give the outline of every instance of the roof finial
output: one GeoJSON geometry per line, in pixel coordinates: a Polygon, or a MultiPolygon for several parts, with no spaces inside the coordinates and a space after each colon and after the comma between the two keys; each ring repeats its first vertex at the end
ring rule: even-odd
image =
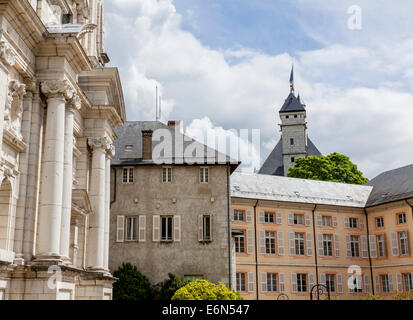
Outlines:
{"type": "Polygon", "coordinates": [[[290,78],[290,93],[294,93],[294,64],[292,64],[292,66],[290,78]]]}

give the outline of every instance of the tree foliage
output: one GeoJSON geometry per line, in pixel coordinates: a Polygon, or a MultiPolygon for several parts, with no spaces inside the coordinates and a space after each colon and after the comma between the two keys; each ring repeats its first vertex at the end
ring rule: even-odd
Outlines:
{"type": "Polygon", "coordinates": [[[297,158],[295,166],[289,169],[288,177],[316,180],[338,182],[361,185],[367,183],[368,179],[364,177],[362,172],[358,170],[357,165],[356,165],[350,161],[349,157],[338,153],[333,153],[327,156],[310,156],[306,158],[297,158]]]}
{"type": "Polygon", "coordinates": [[[154,287],[155,297],[155,299],[160,300],[171,300],[176,291],[188,284],[191,281],[185,281],[181,278],[175,274],[169,273],[168,276],[169,278],[158,284],[154,287]]]}
{"type": "Polygon", "coordinates": [[[244,300],[238,293],[233,291],[228,288],[222,282],[216,285],[206,280],[198,280],[191,282],[177,291],[172,298],[172,300],[244,300]]]}
{"type": "Polygon", "coordinates": [[[113,287],[113,300],[150,300],[152,297],[152,288],[148,278],[139,271],[136,266],[129,263],[124,263],[113,273],[114,277],[118,278],[113,287]]]}

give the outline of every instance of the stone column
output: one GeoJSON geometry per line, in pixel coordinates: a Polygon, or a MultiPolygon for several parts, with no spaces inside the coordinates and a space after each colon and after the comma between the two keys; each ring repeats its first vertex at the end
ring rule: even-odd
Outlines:
{"type": "Polygon", "coordinates": [[[81,99],[75,94],[72,100],[66,106],[65,118],[64,141],[64,158],[63,181],[62,206],[61,231],[60,238],[60,253],[63,259],[69,260],[70,240],[71,214],[73,180],[73,143],[74,113],[75,109],[78,110],[81,108],[81,99]]]}
{"type": "Polygon", "coordinates": [[[106,189],[105,181],[106,177],[106,151],[109,145],[109,140],[105,137],[99,137],[95,138],[89,138],[88,143],[92,150],[92,168],[90,186],[90,200],[92,209],[92,213],[90,217],[88,243],[88,257],[87,265],[89,269],[97,271],[105,271],[104,257],[105,245],[105,241],[106,201],[105,197],[106,189]]]}
{"type": "Polygon", "coordinates": [[[106,150],[107,152],[106,156],[105,185],[105,231],[104,246],[104,264],[105,270],[109,270],[109,243],[110,221],[110,174],[111,160],[114,155],[114,146],[110,145],[108,149],[106,150]]]}
{"type": "Polygon", "coordinates": [[[65,116],[66,100],[73,98],[73,90],[67,81],[57,81],[55,80],[42,82],[41,86],[42,92],[47,96],[47,117],[44,141],[44,147],[42,164],[41,185],[41,191],[38,226],[38,249],[37,258],[41,259],[60,258],[60,240],[61,228],[62,206],[63,184],[64,148],[64,138],[65,116]]]}

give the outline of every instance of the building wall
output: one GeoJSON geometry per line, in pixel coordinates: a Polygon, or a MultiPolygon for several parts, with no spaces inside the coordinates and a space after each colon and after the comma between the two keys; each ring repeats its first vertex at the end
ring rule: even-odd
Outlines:
{"type": "MultiPolygon", "coordinates": [[[[110,271],[114,271],[124,262],[129,262],[133,264],[155,284],[165,280],[170,272],[182,277],[199,276],[215,283],[220,282],[229,283],[228,218],[227,167],[219,165],[209,167],[210,179],[208,184],[199,184],[199,166],[172,166],[172,183],[162,183],[162,166],[152,165],[134,166],[134,184],[122,184],[122,167],[112,167],[116,172],[116,195],[114,195],[112,186],[112,198],[114,202],[111,207],[110,250],[110,271]],[[145,241],[131,241],[117,242],[117,216],[146,216],[145,241]],[[168,243],[153,240],[153,216],[161,215],[180,216],[181,220],[180,232],[181,240],[168,243]],[[198,216],[211,214],[213,218],[212,228],[213,238],[211,242],[203,243],[199,241],[199,229],[198,216]]],[[[115,181],[112,170],[112,184],[115,181]]]]}
{"type": "MultiPolygon", "coordinates": [[[[397,273],[411,273],[413,269],[411,254],[392,256],[388,253],[385,258],[372,259],[372,268],[370,267],[371,247],[367,240],[369,235],[384,233],[388,234],[394,231],[405,231],[411,229],[412,218],[411,209],[405,202],[368,209],[368,222],[363,209],[321,205],[309,205],[271,201],[261,201],[238,198],[232,198],[232,215],[236,209],[244,212],[244,221],[232,221],[232,229],[245,231],[245,253],[236,253],[237,273],[245,273],[245,291],[240,293],[247,299],[257,299],[257,287],[259,300],[275,300],[282,293],[288,294],[289,299],[310,299],[309,290],[311,286],[307,282],[307,293],[297,293],[293,288],[291,279],[295,274],[302,273],[308,274],[307,279],[314,278],[313,283],[316,284],[317,274],[319,283],[325,283],[325,274],[334,275],[335,292],[331,294],[333,299],[361,299],[363,295],[374,292],[382,294],[383,289],[376,290],[375,277],[384,273],[393,275],[393,289],[398,290],[397,273]],[[289,232],[306,233],[305,240],[311,238],[310,242],[305,241],[305,256],[290,255],[289,232]],[[271,254],[262,253],[260,231],[275,231],[276,253],[271,254]],[[262,282],[263,277],[262,273],[276,273],[278,280],[276,292],[268,292],[262,282]],[[359,236],[359,257],[349,257],[346,236],[359,236]],[[324,256],[318,237],[324,234],[331,234],[332,244],[332,256],[324,256]],[[303,225],[288,225],[288,215],[292,213],[307,215],[309,221],[303,225]],[[348,279],[354,275],[360,275],[361,292],[349,292],[348,279]],[[260,212],[274,213],[274,223],[263,223],[260,219],[260,212]],[[385,227],[378,230],[373,226],[376,216],[385,216],[385,227]],[[407,222],[402,225],[396,225],[396,213],[406,212],[407,222]],[[318,215],[331,217],[331,226],[320,226],[318,215]],[[349,228],[347,218],[357,218],[357,228],[349,228]],[[282,273],[284,278],[284,292],[281,291],[279,277],[282,273]],[[279,245],[281,238],[284,242],[282,254],[279,245]],[[276,222],[277,213],[282,219],[282,224],[276,222]],[[307,251],[311,245],[311,252],[307,251]]],[[[383,294],[384,298],[391,298],[394,294],[383,294]]],[[[409,237],[409,251],[412,247],[411,238],[409,237]]],[[[386,247],[390,246],[389,234],[386,247]]]]}

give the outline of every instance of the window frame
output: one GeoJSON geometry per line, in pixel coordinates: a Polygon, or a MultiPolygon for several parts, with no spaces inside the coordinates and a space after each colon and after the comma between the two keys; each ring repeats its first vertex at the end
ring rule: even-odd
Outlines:
{"type": "Polygon", "coordinates": [[[245,248],[246,246],[245,240],[246,236],[246,231],[244,230],[237,230],[243,233],[241,234],[243,235],[235,235],[234,238],[235,246],[235,250],[236,254],[245,254],[246,252],[245,248]],[[238,250],[241,249],[242,249],[242,251],[238,250]],[[242,245],[241,247],[241,243],[242,241],[242,245]]]}
{"type": "Polygon", "coordinates": [[[375,220],[376,224],[376,228],[384,228],[384,217],[382,216],[380,217],[376,217],[375,220]],[[380,226],[378,222],[381,221],[380,225],[381,224],[380,226]]]}
{"type": "Polygon", "coordinates": [[[237,292],[246,292],[246,279],[247,277],[245,272],[236,272],[236,288],[237,292]]]}
{"type": "Polygon", "coordinates": [[[336,292],[336,276],[335,274],[327,273],[326,275],[325,273],[326,281],[326,285],[329,289],[331,294],[336,292]],[[333,282],[331,287],[331,281],[328,279],[332,277],[333,282]],[[334,290],[331,290],[332,289],[334,290]]]}
{"type": "Polygon", "coordinates": [[[133,184],[134,182],[134,167],[122,167],[122,184],[133,184]],[[126,182],[125,179],[125,170],[126,172],[126,182]]]}
{"type": "Polygon", "coordinates": [[[378,234],[377,236],[376,234],[377,248],[377,257],[381,258],[386,257],[387,248],[386,245],[386,238],[385,234],[378,234]],[[381,255],[381,252],[383,252],[383,255],[381,255]],[[379,239],[383,238],[382,239],[382,240],[379,239]],[[383,250],[380,249],[382,248],[383,250]]]}
{"type": "Polygon", "coordinates": [[[212,241],[212,219],[211,215],[203,215],[202,219],[203,227],[203,235],[202,233],[203,240],[204,242],[208,242],[212,241]],[[207,229],[206,226],[206,221],[208,218],[208,227],[207,229]],[[208,228],[208,238],[207,235],[207,230],[208,228]]]}
{"type": "Polygon", "coordinates": [[[295,256],[306,256],[306,234],[301,232],[294,232],[294,236],[295,252],[295,256]],[[302,239],[300,239],[296,236],[298,235],[302,236],[302,239]],[[302,248],[302,254],[299,252],[302,248]],[[302,246],[300,245],[301,243],[302,240],[302,246]]]}
{"type": "Polygon", "coordinates": [[[328,215],[321,215],[321,226],[324,227],[332,227],[332,217],[328,215]],[[325,220],[329,221],[329,224],[327,225],[325,224],[325,220]]]}
{"type": "Polygon", "coordinates": [[[302,214],[293,213],[293,225],[302,226],[306,225],[305,224],[305,216],[306,215],[302,214]],[[296,224],[296,220],[298,222],[299,219],[296,219],[296,217],[300,217],[301,221],[301,223],[297,223],[296,224]]]}
{"type": "Polygon", "coordinates": [[[323,240],[323,256],[326,257],[333,257],[334,255],[334,241],[333,236],[334,235],[325,233],[326,234],[322,234],[323,240]],[[327,254],[325,253],[330,253],[328,250],[329,249],[328,245],[326,246],[329,242],[331,250],[331,254],[327,254]],[[325,237],[326,236],[330,237],[330,239],[326,240],[325,237]]]}
{"type": "Polygon", "coordinates": [[[162,172],[161,177],[163,185],[164,184],[172,183],[172,167],[170,166],[165,166],[163,167],[162,168],[162,172]]]}
{"type": "Polygon", "coordinates": [[[296,274],[297,280],[296,284],[297,286],[297,293],[304,293],[308,292],[308,281],[307,276],[309,276],[305,273],[298,273],[296,274]],[[301,278],[300,280],[298,279],[301,278]],[[300,289],[301,287],[301,291],[300,289]]]}
{"type": "Polygon", "coordinates": [[[199,183],[202,184],[209,184],[210,178],[210,172],[209,167],[204,167],[206,166],[199,168],[199,183]]]}
{"type": "Polygon", "coordinates": [[[232,220],[234,221],[243,222],[247,221],[245,220],[246,216],[246,210],[242,209],[234,209],[233,212],[233,218],[232,220]],[[242,220],[240,219],[239,218],[242,213],[242,220]],[[236,218],[237,216],[237,220],[236,218]]]}
{"type": "Polygon", "coordinates": [[[401,274],[402,276],[403,292],[407,292],[411,290],[413,290],[413,278],[412,273],[408,272],[410,273],[403,273],[401,274]],[[408,287],[407,286],[406,276],[410,278],[410,279],[408,287]]]}
{"type": "Polygon", "coordinates": [[[275,214],[273,212],[269,212],[268,211],[264,212],[264,223],[273,224],[275,224],[275,214]],[[271,217],[272,217],[272,219],[268,218],[271,217]]]}
{"type": "Polygon", "coordinates": [[[360,219],[353,217],[349,217],[349,228],[351,229],[355,229],[359,228],[359,222],[358,220],[360,219]],[[355,226],[354,224],[355,221],[355,226]]]}
{"type": "Polygon", "coordinates": [[[390,287],[389,274],[380,274],[380,282],[381,292],[384,293],[391,293],[390,287]]]}
{"type": "Polygon", "coordinates": [[[406,231],[399,231],[398,234],[398,241],[400,253],[400,255],[409,255],[409,245],[408,232],[406,231]],[[401,235],[404,234],[405,236],[406,237],[402,239],[401,235]],[[404,240],[404,246],[402,246],[402,240],[404,240]],[[408,250],[405,252],[401,252],[405,250],[408,250]]]}
{"type": "Polygon", "coordinates": [[[278,285],[279,285],[278,274],[279,273],[267,273],[267,292],[271,292],[269,293],[275,292],[279,292],[278,285]]]}
{"type": "Polygon", "coordinates": [[[406,224],[407,222],[407,217],[406,213],[402,212],[401,213],[397,213],[397,225],[399,225],[406,224]],[[403,217],[403,221],[401,223],[400,221],[400,217],[403,217]]]}
{"type": "Polygon", "coordinates": [[[276,238],[277,236],[275,231],[267,231],[266,229],[264,238],[265,242],[265,250],[266,254],[271,255],[275,255],[276,253],[277,247],[276,238]]]}
{"type": "Polygon", "coordinates": [[[170,215],[162,215],[164,216],[160,216],[160,242],[168,243],[174,241],[174,224],[173,226],[174,221],[174,217],[170,215]],[[166,218],[166,228],[165,232],[166,234],[166,238],[164,238],[163,234],[164,228],[164,224],[163,222],[166,218]],[[170,223],[170,229],[169,226],[169,221],[170,223]],[[169,232],[169,228],[170,230],[170,235],[169,232]]]}
{"type": "Polygon", "coordinates": [[[137,216],[125,216],[124,219],[124,242],[134,242],[138,241],[139,225],[139,217],[137,216]],[[133,225],[131,222],[130,226],[132,227],[132,231],[131,232],[128,228],[128,221],[129,221],[132,220],[134,221],[133,225]],[[135,238],[133,238],[133,232],[135,236],[135,238]],[[132,237],[127,237],[131,235],[132,235],[132,237]],[[128,233],[132,232],[131,233],[131,234],[128,233]]]}
{"type": "Polygon", "coordinates": [[[351,257],[354,258],[360,258],[360,236],[356,235],[350,235],[350,245],[351,257]],[[357,251],[358,255],[354,255],[353,248],[355,251],[356,247],[355,244],[357,244],[357,251]],[[353,241],[353,239],[357,239],[357,241],[353,241]]]}

